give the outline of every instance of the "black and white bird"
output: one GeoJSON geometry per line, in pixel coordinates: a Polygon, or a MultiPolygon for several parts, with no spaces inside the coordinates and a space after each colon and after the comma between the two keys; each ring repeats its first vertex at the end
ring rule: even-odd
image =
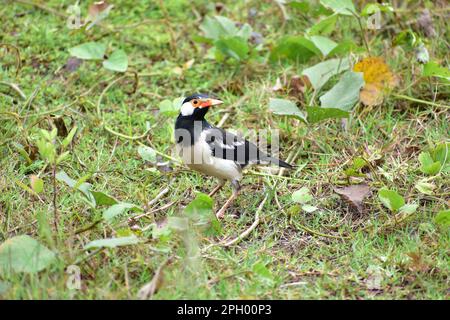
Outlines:
{"type": "Polygon", "coordinates": [[[226,181],[230,181],[233,189],[233,192],[231,196],[216,214],[217,218],[222,218],[226,210],[238,195],[243,168],[252,164],[275,164],[284,168],[292,169],[294,166],[286,162],[270,156],[266,153],[258,149],[256,145],[238,136],[219,128],[213,126],[205,120],[205,116],[210,107],[222,104],[221,100],[214,99],[204,94],[194,94],[184,99],[180,112],[175,124],[175,140],[177,144],[177,151],[183,162],[190,168],[206,175],[215,177],[219,179],[219,184],[209,195],[213,195],[222,188],[226,181]]]}

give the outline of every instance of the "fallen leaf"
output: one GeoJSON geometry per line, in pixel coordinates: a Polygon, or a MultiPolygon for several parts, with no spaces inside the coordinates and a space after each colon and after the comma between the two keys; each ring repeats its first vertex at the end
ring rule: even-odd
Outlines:
{"type": "Polygon", "coordinates": [[[366,184],[361,184],[357,185],[351,185],[346,187],[340,188],[334,188],[334,191],[338,194],[347,202],[360,213],[364,212],[363,211],[363,201],[366,196],[370,193],[370,187],[366,184]]]}
{"type": "Polygon", "coordinates": [[[140,300],[145,300],[149,298],[151,299],[156,292],[160,289],[163,283],[164,277],[164,268],[170,260],[170,258],[167,260],[159,266],[150,282],[146,284],[138,291],[137,296],[140,300]]]}
{"type": "Polygon", "coordinates": [[[88,13],[87,22],[91,22],[87,25],[86,29],[88,30],[105,18],[109,15],[109,13],[114,6],[115,5],[111,5],[105,1],[97,1],[99,2],[95,2],[89,6],[88,13]]]}
{"type": "Polygon", "coordinates": [[[303,100],[303,95],[307,89],[312,87],[311,82],[310,82],[308,77],[304,75],[300,76],[299,75],[295,75],[293,76],[292,76],[289,82],[288,87],[289,95],[296,97],[300,100],[303,100]]]}
{"type": "Polygon", "coordinates": [[[406,254],[411,258],[411,260],[408,265],[410,270],[414,272],[426,272],[428,271],[430,267],[429,266],[424,260],[420,253],[416,252],[411,252],[406,254]]]}
{"type": "Polygon", "coordinates": [[[370,106],[379,105],[383,100],[386,90],[395,87],[398,83],[398,77],[391,72],[388,66],[381,57],[369,57],[360,61],[354,66],[353,71],[358,72],[362,72],[365,84],[360,93],[360,99],[365,105],[370,106]]]}

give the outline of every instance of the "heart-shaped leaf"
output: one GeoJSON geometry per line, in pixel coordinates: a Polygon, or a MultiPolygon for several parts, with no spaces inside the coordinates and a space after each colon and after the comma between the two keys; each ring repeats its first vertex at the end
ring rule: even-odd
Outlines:
{"type": "Polygon", "coordinates": [[[348,59],[329,59],[331,60],[324,61],[302,71],[302,75],[306,75],[309,79],[314,89],[319,90],[323,85],[327,83],[330,78],[344,71],[349,69],[350,65],[348,59]]]}
{"type": "Polygon", "coordinates": [[[292,194],[292,199],[293,201],[301,204],[305,204],[313,199],[313,197],[310,193],[308,188],[306,187],[302,187],[302,188],[296,191],[292,194]]]}
{"type": "Polygon", "coordinates": [[[103,65],[106,69],[119,72],[124,72],[127,70],[128,66],[128,58],[126,54],[123,50],[116,50],[109,56],[107,60],[103,61],[103,65]]]}
{"type": "Polygon", "coordinates": [[[143,160],[153,163],[155,163],[157,162],[155,150],[147,146],[139,146],[138,148],[138,152],[140,156],[141,156],[143,160]]]}
{"type": "Polygon", "coordinates": [[[285,60],[289,60],[295,62],[303,63],[307,62],[310,58],[316,55],[320,55],[322,53],[311,40],[301,36],[285,36],[279,40],[272,50],[270,56],[271,61],[285,60]]]}
{"type": "Polygon", "coordinates": [[[77,57],[77,58],[85,60],[102,60],[104,57],[106,50],[106,45],[101,43],[93,42],[89,42],[71,48],[69,49],[69,53],[73,56],[77,57]]]}
{"type": "Polygon", "coordinates": [[[347,15],[351,15],[356,12],[356,10],[352,1],[353,0],[320,0],[320,2],[323,6],[332,10],[336,13],[338,14],[347,15]]]}
{"type": "Polygon", "coordinates": [[[274,114],[281,115],[293,116],[298,118],[306,122],[306,117],[304,113],[299,110],[295,103],[285,99],[270,99],[269,104],[269,110],[273,112],[274,114]]]}
{"type": "Polygon", "coordinates": [[[387,189],[388,188],[383,188],[379,190],[378,195],[380,200],[386,207],[395,212],[397,212],[400,208],[404,206],[405,204],[404,198],[397,193],[396,191],[387,189]]]}
{"type": "Polygon", "coordinates": [[[364,84],[363,73],[357,73],[349,71],[344,73],[338,83],[322,96],[320,98],[321,103],[321,107],[326,108],[337,108],[342,110],[347,111],[351,110],[355,104],[359,99],[360,91],[364,84]]]}

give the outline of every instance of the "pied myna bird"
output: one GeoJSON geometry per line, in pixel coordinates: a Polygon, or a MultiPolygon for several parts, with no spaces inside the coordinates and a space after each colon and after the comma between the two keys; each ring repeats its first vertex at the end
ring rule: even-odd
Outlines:
{"type": "Polygon", "coordinates": [[[237,196],[240,188],[239,182],[242,177],[242,169],[248,165],[255,164],[274,164],[284,168],[292,169],[294,166],[276,158],[270,156],[262,151],[254,144],[246,140],[224,130],[213,126],[205,120],[205,116],[210,107],[222,104],[221,100],[214,99],[204,94],[194,94],[184,99],[180,112],[175,124],[175,140],[177,144],[177,150],[183,161],[189,168],[197,171],[209,176],[215,177],[219,179],[219,184],[209,195],[211,196],[221,189],[226,181],[230,181],[233,189],[233,194],[216,214],[218,218],[222,218],[226,210],[237,196]]]}

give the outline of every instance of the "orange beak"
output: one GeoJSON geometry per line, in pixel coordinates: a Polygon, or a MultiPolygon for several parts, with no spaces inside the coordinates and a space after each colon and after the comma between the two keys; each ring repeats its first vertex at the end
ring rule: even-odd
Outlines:
{"type": "Polygon", "coordinates": [[[208,98],[201,101],[200,108],[209,107],[216,105],[224,104],[223,103],[223,101],[216,99],[212,99],[208,98]]]}

